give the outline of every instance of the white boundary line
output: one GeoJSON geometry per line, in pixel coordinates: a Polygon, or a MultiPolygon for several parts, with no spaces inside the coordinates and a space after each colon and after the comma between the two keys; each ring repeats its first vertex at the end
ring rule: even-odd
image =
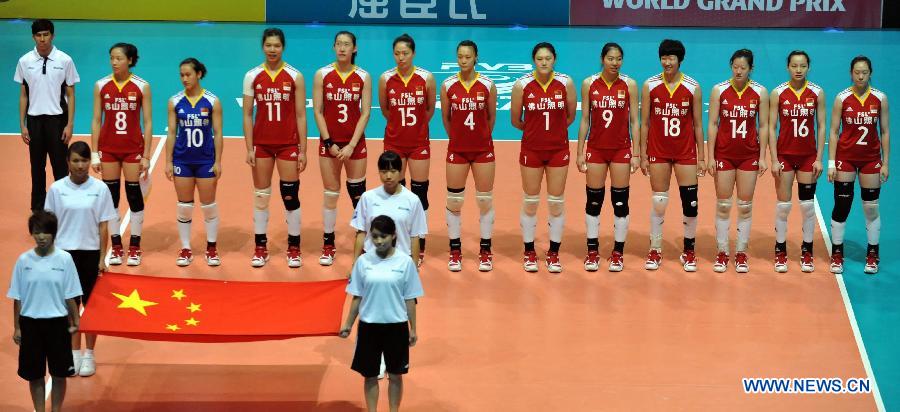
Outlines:
{"type": "MultiPolygon", "coordinates": [[[[843,302],[856,343],[866,374],[869,379],[876,406],[879,412],[885,412],[885,408],[871,364],[863,341],[842,274],[834,274],[838,286],[842,297],[843,302]]],[[[817,219],[827,250],[830,252],[832,248],[832,244],[830,236],[825,225],[825,221],[818,200],[817,195],[815,198],[815,210],[817,219]]]]}

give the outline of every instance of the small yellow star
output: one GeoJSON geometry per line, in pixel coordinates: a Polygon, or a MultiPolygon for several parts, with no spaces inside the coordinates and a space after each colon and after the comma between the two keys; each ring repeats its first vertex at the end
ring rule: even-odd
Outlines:
{"type": "Polygon", "coordinates": [[[201,311],[201,307],[200,309],[201,304],[196,304],[192,302],[189,307],[186,308],[192,313],[199,311],[201,311]]]}
{"type": "Polygon", "coordinates": [[[180,327],[176,324],[167,324],[166,329],[174,332],[180,329],[180,327]]]}
{"type": "Polygon", "coordinates": [[[140,297],[138,292],[135,288],[130,295],[126,296],[116,293],[111,293],[122,301],[118,306],[118,308],[131,308],[145,316],[148,316],[144,307],[156,305],[158,303],[142,300],[140,297]]]}
{"type": "Polygon", "coordinates": [[[192,318],[185,320],[186,325],[191,326],[197,326],[199,323],[199,321],[195,319],[192,316],[192,318]]]}
{"type": "Polygon", "coordinates": [[[171,297],[180,301],[181,300],[186,297],[186,296],[183,289],[179,290],[173,290],[173,294],[171,297]]]}

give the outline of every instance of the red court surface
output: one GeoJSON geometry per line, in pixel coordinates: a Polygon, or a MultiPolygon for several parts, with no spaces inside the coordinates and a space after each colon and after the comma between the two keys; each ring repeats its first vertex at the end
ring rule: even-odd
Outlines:
{"type": "MultiPolygon", "coordinates": [[[[427,296],[419,301],[419,343],[411,352],[411,373],[405,377],[404,411],[593,411],[602,410],[855,411],[876,409],[872,394],[808,395],[744,394],[741,377],[866,377],[835,277],[827,273],[826,253],[821,234],[816,235],[817,271],[802,275],[798,264],[800,219],[797,211],[791,215],[790,273],[777,275],[772,270],[774,192],[771,175],[761,177],[756,196],[749,274],[712,273],[714,197],[712,177],[700,181],[699,272],[685,274],[676,260],[681,249],[681,213],[676,189],[667,213],[663,267],[654,273],[642,269],[648,243],[650,183],[639,173],[633,176],[631,194],[631,229],[626,249],[625,272],[585,272],[581,266],[584,252],[584,178],[572,165],[567,186],[567,229],[561,253],[563,274],[526,274],[521,267],[521,240],[518,220],[521,192],[517,160],[518,142],[497,142],[496,217],[494,241],[495,271],[477,272],[478,230],[474,186],[470,183],[463,215],[464,272],[452,273],[446,270],[447,239],[443,213],[445,141],[433,141],[428,252],[421,274],[427,296]]],[[[94,377],[68,379],[67,411],[259,411],[288,410],[363,411],[362,378],[349,369],[355,342],[334,337],[237,344],[190,344],[140,341],[101,337],[97,347],[98,373],[94,377]]],[[[304,268],[289,270],[283,257],[287,237],[280,204],[273,195],[269,237],[272,259],[263,270],[249,267],[252,252],[251,183],[242,140],[227,139],[218,199],[222,218],[219,245],[223,266],[209,269],[200,257],[188,269],[174,266],[178,248],[174,190],[163,174],[164,154],[155,165],[144,227],[144,263],[139,267],[117,269],[126,273],[237,280],[307,281],[340,278],[349,272],[352,232],[347,224],[352,212],[345,191],[340,199],[337,264],[320,268],[322,187],[315,153],[317,142],[310,140],[311,163],[302,176],[304,268]]],[[[26,150],[18,137],[0,137],[0,148],[7,153],[3,184],[6,200],[0,211],[0,244],[5,252],[0,261],[0,283],[7,285],[16,256],[33,245],[26,231],[29,185],[26,150]]],[[[17,347],[12,343],[11,302],[0,316],[3,343],[0,347],[0,411],[30,411],[27,384],[15,375],[17,347]]],[[[602,213],[601,252],[611,249],[612,210],[607,201],[602,213]]],[[[540,257],[547,246],[546,205],[542,203],[537,244],[540,257]]],[[[192,243],[199,254],[205,238],[198,210],[192,243]]],[[[368,187],[378,185],[374,158],[369,158],[368,187]]],[[[381,141],[369,141],[370,153],[380,153],[381,141]]],[[[381,407],[387,410],[386,388],[382,388],[381,407]]]]}

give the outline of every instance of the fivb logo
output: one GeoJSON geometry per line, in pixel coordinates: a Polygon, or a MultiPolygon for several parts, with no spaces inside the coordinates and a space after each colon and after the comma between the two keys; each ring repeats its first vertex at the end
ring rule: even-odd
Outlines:
{"type": "MultiPolygon", "coordinates": [[[[510,106],[511,92],[516,80],[523,75],[534,70],[533,65],[529,63],[499,63],[493,64],[480,62],[476,64],[475,69],[479,74],[492,80],[497,88],[498,98],[498,110],[509,110],[510,106]]],[[[436,75],[444,75],[449,76],[458,73],[459,67],[457,63],[453,62],[443,62],[439,71],[433,73],[436,75]]]]}

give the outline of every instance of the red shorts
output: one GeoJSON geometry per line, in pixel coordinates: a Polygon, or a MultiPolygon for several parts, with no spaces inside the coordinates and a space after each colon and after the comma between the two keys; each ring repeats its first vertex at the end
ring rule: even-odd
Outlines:
{"type": "Polygon", "coordinates": [[[263,145],[254,145],[255,157],[259,159],[268,158],[275,158],[279,160],[298,161],[299,151],[298,146],[293,144],[283,145],[263,145]]]}
{"type": "Polygon", "coordinates": [[[399,154],[401,158],[415,160],[425,160],[430,159],[430,145],[427,144],[422,146],[412,147],[402,147],[394,146],[385,142],[384,145],[384,151],[393,151],[399,154]]]}
{"type": "Polygon", "coordinates": [[[869,160],[835,160],[837,170],[844,172],[857,172],[861,174],[879,174],[882,166],[881,158],[877,159],[869,160]]]}
{"type": "Polygon", "coordinates": [[[816,160],[816,154],[806,155],[778,154],[778,161],[781,165],[782,171],[789,172],[793,171],[806,172],[812,172],[812,168],[813,164],[816,160]]]}
{"type": "Polygon", "coordinates": [[[618,149],[597,149],[588,147],[586,150],[586,162],[589,163],[605,164],[612,163],[630,163],[632,156],[630,147],[618,149]]]}
{"type": "Polygon", "coordinates": [[[452,152],[448,151],[446,159],[446,162],[452,164],[488,163],[495,162],[495,157],[492,149],[485,151],[461,152],[452,152]]]}
{"type": "Polygon", "coordinates": [[[691,165],[696,166],[697,162],[696,155],[690,155],[690,157],[681,158],[663,157],[652,156],[648,156],[648,161],[653,164],[658,163],[664,163],[682,165],[691,165]]]}
{"type": "Polygon", "coordinates": [[[747,171],[759,171],[758,158],[736,159],[728,159],[724,158],[722,159],[716,159],[716,171],[723,171],[738,170],[747,171]]]}
{"type": "MultiPolygon", "coordinates": [[[[367,157],[367,152],[365,140],[363,137],[358,142],[357,146],[354,149],[350,157],[351,160],[364,159],[367,157]]],[[[326,149],[324,145],[320,141],[319,146],[319,156],[326,158],[335,158],[330,151],[326,149]]],[[[346,146],[349,142],[345,143],[334,143],[334,145],[341,149],[346,146]]]]}
{"type": "Polygon", "coordinates": [[[569,165],[570,159],[570,154],[568,148],[557,150],[529,150],[524,148],[520,150],[519,162],[521,166],[534,168],[547,167],[565,167],[569,165]]]}
{"type": "Polygon", "coordinates": [[[101,162],[133,163],[139,163],[143,158],[142,152],[130,153],[114,153],[103,151],[99,151],[98,153],[101,162]]]}

